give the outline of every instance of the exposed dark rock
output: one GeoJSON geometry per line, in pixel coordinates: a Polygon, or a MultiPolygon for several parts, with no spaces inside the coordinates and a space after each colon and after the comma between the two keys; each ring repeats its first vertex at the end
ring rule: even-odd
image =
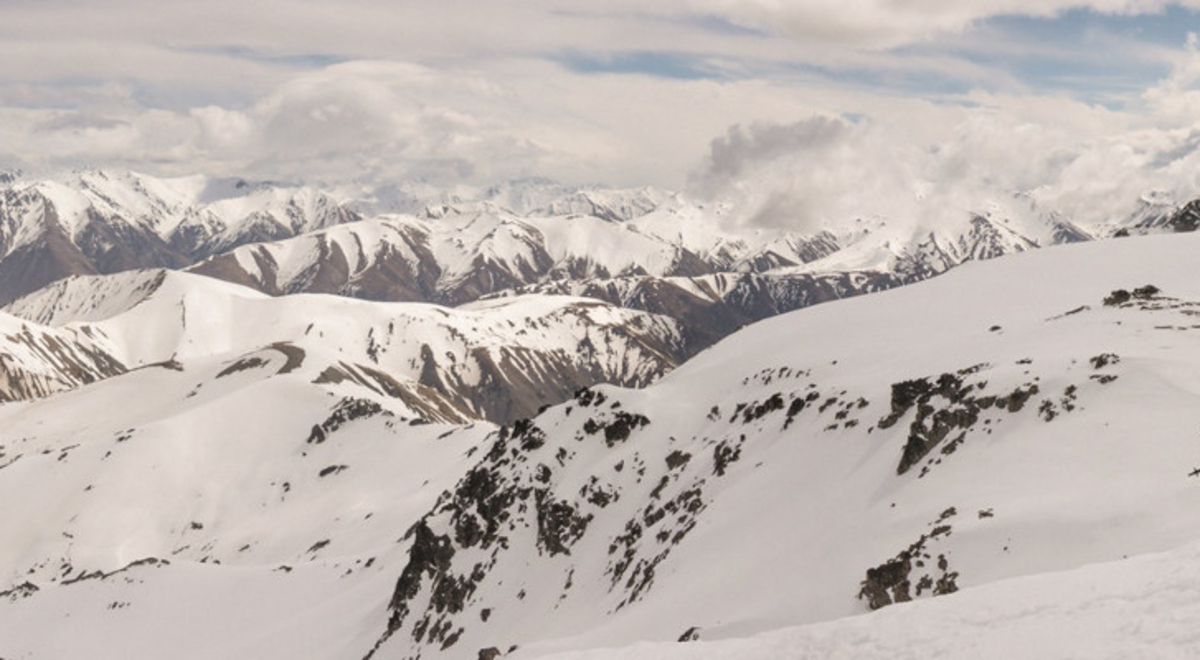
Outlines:
{"type": "Polygon", "coordinates": [[[748,423],[760,419],[766,415],[784,408],[784,401],[781,393],[776,393],[764,401],[746,405],[743,411],[743,423],[748,423]]]}
{"type": "Polygon", "coordinates": [[[911,600],[909,576],[912,569],[911,554],[906,550],[898,557],[866,571],[866,577],[862,583],[858,598],[867,600],[868,606],[873,611],[892,604],[911,600]]]}
{"type": "Polygon", "coordinates": [[[589,387],[585,387],[577,390],[574,394],[574,400],[582,407],[598,406],[603,404],[607,400],[604,394],[596,390],[589,387]]]}
{"type": "Polygon", "coordinates": [[[978,393],[985,384],[965,382],[964,377],[977,373],[985,365],[978,365],[953,374],[944,372],[935,382],[926,377],[892,384],[891,412],[878,422],[878,428],[885,429],[892,427],[912,409],[916,410],[897,469],[897,474],[904,474],[954,433],[959,431],[947,453],[953,452],[965,437],[965,433],[975,426],[984,410],[993,407],[1005,408],[1012,413],[1020,411],[1028,400],[1040,390],[1034,382],[1017,388],[1007,396],[1000,397],[978,393]],[[935,397],[944,401],[939,407],[932,404],[935,397]]]}
{"type": "Polygon", "coordinates": [[[0,336],[0,402],[34,399],[125,373],[128,369],[115,358],[90,342],[87,331],[74,337],[41,330],[24,324],[19,333],[0,336]],[[8,347],[34,355],[34,359],[30,364],[12,357],[8,347]]]}
{"type": "Polygon", "coordinates": [[[686,465],[691,458],[691,454],[677,450],[673,450],[666,458],[666,463],[669,470],[675,470],[686,465]]]}
{"type": "Polygon", "coordinates": [[[331,541],[328,539],[324,539],[313,544],[307,551],[308,554],[312,554],[317,552],[321,550],[330,545],[331,541]]]}
{"type": "Polygon", "coordinates": [[[1133,297],[1127,290],[1121,289],[1113,291],[1103,299],[1103,304],[1106,306],[1119,306],[1129,301],[1133,297]]]}
{"type": "Polygon", "coordinates": [[[61,585],[65,586],[88,580],[106,580],[114,576],[125,572],[135,568],[147,566],[154,567],[163,567],[171,564],[168,560],[151,557],[147,557],[132,562],[118,569],[108,572],[98,571],[87,572],[85,571],[74,577],[62,580],[61,585]]]}
{"type": "Polygon", "coordinates": [[[570,554],[570,548],[585,532],[593,517],[591,514],[581,515],[570,503],[563,501],[547,501],[543,498],[539,498],[537,507],[538,545],[551,556],[562,554],[570,554]]]}
{"type": "Polygon", "coordinates": [[[15,602],[22,599],[30,597],[40,591],[39,587],[31,582],[26,581],[10,589],[0,592],[0,599],[7,599],[11,602],[15,602]]]}
{"type": "Polygon", "coordinates": [[[623,411],[619,411],[613,415],[612,421],[599,422],[594,419],[590,419],[585,422],[583,428],[584,432],[591,436],[603,430],[606,446],[611,447],[628,439],[633,431],[649,424],[650,420],[642,414],[633,414],[623,411]]]}
{"type": "MultiPolygon", "coordinates": [[[[741,458],[741,444],[723,441],[714,448],[714,474],[717,476],[724,476],[729,465],[741,458]]],[[[743,441],[746,436],[742,436],[743,441]]]]}
{"type": "Polygon", "coordinates": [[[929,535],[921,534],[917,540],[890,560],[867,570],[865,578],[860,584],[858,599],[867,601],[868,608],[875,610],[895,603],[906,602],[929,591],[935,596],[951,593],[957,590],[958,573],[950,571],[949,562],[945,554],[939,555],[936,567],[936,577],[928,563],[931,556],[927,546],[951,534],[951,526],[936,524],[952,516],[953,506],[934,522],[935,527],[929,535]]]}
{"type": "Polygon", "coordinates": [[[239,372],[257,368],[267,364],[267,360],[256,356],[252,356],[240,359],[231,364],[217,374],[216,378],[222,378],[239,372]]]}
{"type": "Polygon", "coordinates": [[[522,450],[527,452],[532,451],[544,445],[546,440],[546,434],[540,429],[529,419],[522,419],[514,422],[511,432],[511,438],[516,441],[520,441],[520,446],[522,450]]]}
{"type": "Polygon", "coordinates": [[[1134,289],[1131,295],[1133,298],[1141,300],[1149,300],[1154,298],[1160,293],[1160,289],[1153,285],[1147,285],[1134,289]]]}
{"type": "Polygon", "coordinates": [[[820,398],[820,394],[815,390],[810,392],[802,398],[797,396],[791,403],[788,408],[786,415],[786,420],[783,426],[785,430],[791,425],[795,417],[801,413],[807,405],[814,403],[820,398]]]}
{"type": "Polygon", "coordinates": [[[428,526],[426,519],[421,519],[407,534],[414,539],[409,552],[409,560],[396,584],[389,607],[393,614],[389,622],[389,629],[394,630],[399,628],[408,612],[408,603],[419,592],[424,576],[436,580],[441,574],[448,570],[455,551],[450,537],[435,534],[428,526]]]}
{"type": "Polygon", "coordinates": [[[1165,225],[1175,232],[1181,233],[1186,232],[1195,232],[1200,225],[1200,200],[1195,200],[1190,202],[1171,215],[1165,225]]]}

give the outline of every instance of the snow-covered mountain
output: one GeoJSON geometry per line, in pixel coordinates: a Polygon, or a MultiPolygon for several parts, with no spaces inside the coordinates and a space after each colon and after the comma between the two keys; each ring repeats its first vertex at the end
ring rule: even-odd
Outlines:
{"type": "MultiPolygon", "coordinates": [[[[682,324],[691,355],[746,323],[816,303],[923,280],[967,261],[993,258],[1046,245],[1087,240],[1093,236],[1055,216],[1029,218],[996,214],[966,216],[962,225],[923,230],[903,223],[859,222],[836,233],[826,230],[810,235],[759,229],[732,230],[721,208],[694,204],[677,195],[641,214],[519,215],[489,202],[430,207],[422,216],[388,215],[301,235],[288,240],[243,246],[190,267],[190,271],[249,286],[273,295],[315,291],[378,300],[427,301],[455,305],[482,298],[534,293],[596,297],[614,304],[673,317],[682,324]]],[[[563,204],[574,204],[581,195],[596,197],[596,190],[564,198],[563,204]]]]}
{"type": "MultiPolygon", "coordinates": [[[[1162,630],[1183,645],[1175,621],[1200,607],[1190,575],[1200,531],[1195,430],[1200,422],[1199,280],[1193,258],[1200,236],[1171,234],[1043,249],[961,266],[930,281],[776,316],[738,331],[643,390],[592,386],[528,419],[497,429],[486,423],[412,425],[409,403],[363,386],[364,327],[458,311],[306,295],[274,299],[177,273],[138,275],[165,280],[146,296],[96,304],[82,278],[14,305],[12,311],[65,328],[93,327],[123,360],[176,358],[41,400],[0,404],[0,497],[23,503],[0,546],[1,657],[514,658],[559,657],[775,657],[811,647],[879,658],[893,631],[929,649],[962,650],[964,636],[927,640],[918,631],[945,631],[964,619],[1020,632],[1027,648],[1062,631],[1029,624],[1031,607],[1059,622],[1103,625],[1115,618],[1099,606],[1071,618],[1054,609],[1133,598],[1147,617],[1170,607],[1176,618],[1129,620],[1134,638],[1162,630]],[[291,301],[303,303],[304,322],[277,311],[291,301]],[[340,359],[342,378],[318,378],[340,359]]],[[[579,299],[517,298],[460,311],[497,316],[490,337],[509,330],[539,347],[563,330],[513,321],[517,305],[576,305],[579,299]]],[[[400,379],[413,345],[437,323],[411,320],[413,331],[393,334],[378,369],[400,379]]]]}
{"type": "Polygon", "coordinates": [[[1151,196],[1144,200],[1139,212],[1115,229],[1114,234],[1119,237],[1134,235],[1143,235],[1155,233],[1184,232],[1192,232],[1200,228],[1200,200],[1194,200],[1181,206],[1176,206],[1168,200],[1151,196]]]}
{"type": "Polygon", "coordinates": [[[311,188],[257,184],[199,176],[162,179],[134,173],[83,171],[54,179],[28,180],[19,177],[0,185],[0,304],[69,275],[108,273],[146,267],[178,268],[245,243],[279,239],[358,219],[358,215],[329,195],[311,188]]]}
{"type": "MultiPolygon", "coordinates": [[[[544,180],[515,181],[485,189],[436,190],[416,183],[369,189],[338,188],[328,192],[309,187],[196,177],[160,179],[140,174],[86,171],[41,181],[16,178],[0,185],[0,304],[68,275],[110,273],[141,267],[190,268],[194,272],[250,286],[273,295],[303,292],[330,293],[377,300],[431,302],[454,305],[517,289],[562,288],[562,283],[631,277],[696,277],[721,274],[770,273],[772,282],[797,271],[825,278],[863,272],[873,281],[912,282],[961,263],[1046,245],[1087,240],[1151,218],[1130,219],[1110,227],[1085,229],[1020,197],[962,214],[960,222],[927,227],[917,218],[853,218],[806,232],[747,225],[727,202],[701,203],[686,196],[652,189],[569,188],[544,180]]],[[[806,279],[787,286],[787,298],[756,305],[760,311],[794,309],[791,301],[820,296],[794,293],[806,279]]],[[[1175,208],[1157,201],[1155,209],[1175,208]]],[[[731,316],[723,323],[738,327],[731,316]]]]}
{"type": "Polygon", "coordinates": [[[274,298],[234,285],[180,272],[147,269],[108,276],[72,277],[10,304],[7,311],[45,327],[36,331],[102,338],[107,354],[127,369],[167,363],[186,370],[192,364],[218,362],[229,372],[276,369],[271,362],[282,354],[290,366],[275,370],[318,382],[349,382],[372,394],[399,399],[410,408],[409,417],[459,422],[471,419],[510,421],[567,398],[578,388],[602,382],[638,387],[650,383],[683,360],[681,333],[673,320],[588,299],[524,297],[448,309],[426,304],[375,304],[344,298],[310,295],[274,298]]]}
{"type": "Polygon", "coordinates": [[[651,187],[616,189],[598,186],[569,186],[544,178],[526,178],[507,181],[484,187],[461,184],[445,187],[418,180],[397,181],[379,185],[358,185],[344,184],[334,188],[337,196],[353,200],[352,207],[364,217],[393,214],[422,215],[429,209],[460,207],[484,203],[499,207],[521,216],[532,215],[591,215],[611,219],[631,219],[649,213],[672,197],[671,193],[651,187]]]}
{"type": "MultiPolygon", "coordinates": [[[[522,216],[489,203],[431,208],[422,217],[391,215],[302,235],[290,240],[249,245],[209,259],[191,269],[195,272],[242,283],[275,295],[305,291],[317,291],[375,299],[430,301],[457,304],[524,285],[561,280],[581,280],[629,275],[686,276],[736,270],[756,260],[768,259],[766,248],[758,248],[724,229],[701,209],[678,201],[676,205],[630,219],[586,215],[522,216]]],[[[829,233],[812,237],[786,237],[770,244],[770,266],[797,265],[837,251],[837,242],[829,233]]]]}
{"type": "Polygon", "coordinates": [[[123,373],[126,369],[124,364],[110,353],[105,343],[89,328],[71,328],[59,330],[40,326],[0,312],[0,402],[29,399],[46,396],[123,373]]]}

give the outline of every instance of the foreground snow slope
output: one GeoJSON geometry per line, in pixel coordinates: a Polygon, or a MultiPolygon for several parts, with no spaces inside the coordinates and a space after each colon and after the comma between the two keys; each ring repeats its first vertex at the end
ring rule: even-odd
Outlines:
{"type": "Polygon", "coordinates": [[[255,354],[263,363],[232,370],[229,356],[173,368],[155,365],[38,402],[0,405],[6,465],[0,468],[0,499],[23,503],[0,554],[9,590],[0,601],[0,657],[475,658],[491,647],[523,657],[626,646],[612,654],[781,657],[807,647],[866,658],[931,650],[964,658],[974,637],[945,632],[955,624],[1023,634],[1017,655],[1085,658],[1128,599],[1144,627],[1131,641],[1163,631],[1158,657],[1187,657],[1197,619],[1189,569],[1200,534],[1197,430],[1200,426],[1200,239],[1185,235],[1129,239],[1038,251],[966,266],[924,284],[816,307],[747,327],[641,391],[597,386],[510,428],[409,426],[399,405],[352,382],[320,383],[285,372],[292,358],[275,347],[255,354]],[[112,575],[102,575],[145,557],[157,558],[112,575]],[[703,646],[671,645],[682,637],[699,637],[703,646]],[[1034,607],[1057,627],[1034,622],[1034,607]]]}
{"type": "Polygon", "coordinates": [[[1194,544],[1169,552],[1092,565],[1067,571],[1016,578],[974,588],[937,600],[902,605],[870,615],[778,630],[743,638],[687,643],[644,643],[623,647],[540,655],[528,648],[513,657],[541,657],[547,660],[803,660],[924,660],[930,658],[985,660],[1010,660],[1014,658],[1087,658],[1091,660],[1126,660],[1130,658],[1185,659],[1200,653],[1200,636],[1195,625],[1200,619],[1200,548],[1194,544]]]}

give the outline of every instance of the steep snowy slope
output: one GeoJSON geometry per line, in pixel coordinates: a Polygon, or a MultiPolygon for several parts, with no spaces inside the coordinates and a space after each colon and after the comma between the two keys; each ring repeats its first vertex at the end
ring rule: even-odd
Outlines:
{"type": "Polygon", "coordinates": [[[683,346],[677,327],[670,319],[616,307],[594,300],[557,297],[521,297],[450,310],[426,304],[382,304],[329,296],[307,295],[272,298],[243,287],[184,273],[165,271],[134,271],[117,275],[69,278],[9,305],[10,312],[43,324],[72,328],[102,336],[123,364],[133,367],[166,362],[188,364],[219,356],[235,366],[255,367],[262,359],[258,352],[278,349],[303,355],[296,369],[319,381],[354,381],[427,410],[431,419],[462,421],[473,417],[509,422],[569,397],[578,388],[604,381],[637,387],[650,383],[682,360],[683,346]]]}
{"type": "Polygon", "coordinates": [[[375,657],[407,657],[416,653],[470,658],[481,648],[537,645],[543,650],[681,637],[690,630],[709,640],[848,616],[897,601],[934,596],[1003,579],[1168,549],[1200,539],[1200,517],[1194,509],[1197,409],[1200,289],[1189,256],[1198,243],[1190,236],[1088,245],[973,265],[923,285],[808,310],[751,326],[640,393],[599,387],[497,436],[483,461],[408,534],[413,546],[390,603],[390,620],[375,657]]]}
{"type": "MultiPolygon", "coordinates": [[[[410,426],[413,411],[350,380],[315,383],[283,348],[260,351],[258,364],[222,356],[144,369],[41,401],[0,406],[7,466],[0,468],[0,496],[24,503],[0,556],[9,585],[0,605],[0,657],[235,657],[525,657],[656,642],[613,652],[616,656],[779,657],[808,647],[850,657],[957,652],[970,641],[955,624],[1022,634],[1017,655],[1086,656],[1121,611],[1113,599],[1128,598],[1143,618],[1173,608],[1167,620],[1133,619],[1128,641],[1160,631],[1167,657],[1188,657],[1197,599],[1186,584],[1200,528],[1197,436],[1200,420],[1200,283],[1192,257],[1200,244],[1196,235],[1169,235],[1040,250],[962,267],[929,282],[782,315],[745,328],[642,391],[596,386],[509,428],[410,426]],[[663,647],[683,637],[704,640],[700,646],[663,647]],[[947,597],[867,614],[895,602],[947,597]]],[[[154,295],[115,319],[154,306],[154,295]]]]}

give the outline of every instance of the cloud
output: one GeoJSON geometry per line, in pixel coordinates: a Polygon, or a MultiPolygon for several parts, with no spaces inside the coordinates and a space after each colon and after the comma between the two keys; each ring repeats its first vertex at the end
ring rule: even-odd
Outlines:
{"type": "Polygon", "coordinates": [[[104,131],[124,128],[128,126],[128,122],[117,119],[77,112],[68,112],[47,117],[34,126],[34,131],[40,133],[72,132],[76,134],[92,130],[104,131]]]}
{"type": "Polygon", "coordinates": [[[215,104],[253,103],[259,93],[304,70],[313,71],[337,62],[370,61],[412,62],[436,68],[501,59],[539,59],[574,62],[598,72],[616,70],[689,77],[812,66],[828,72],[910,70],[978,81],[989,73],[961,57],[882,51],[965,30],[998,15],[1054,16],[1067,9],[1088,7],[1101,11],[1156,11],[1167,3],[1156,0],[1044,0],[1003,0],[898,2],[894,0],[663,0],[650,4],[619,0],[585,6],[575,0],[532,0],[515,4],[462,0],[433,3],[398,3],[385,0],[306,1],[262,0],[253,3],[213,0],[200,4],[178,0],[115,0],[105,3],[49,0],[36,3],[8,3],[0,9],[0,90],[17,82],[48,87],[118,81],[133,82],[145,104],[177,109],[215,104]]]}
{"type": "Polygon", "coordinates": [[[788,124],[759,123],[749,126],[735,126],[712,143],[709,155],[690,180],[690,190],[698,196],[731,201],[740,213],[736,220],[748,225],[814,232],[851,218],[895,212],[916,196],[919,178],[912,170],[928,157],[913,146],[896,140],[880,126],[824,116],[815,116],[788,124]]]}
{"type": "Polygon", "coordinates": [[[1070,11],[1088,11],[1105,14],[1134,15],[1162,12],[1170,6],[1200,7],[1195,0],[1015,0],[922,0],[915,3],[892,0],[807,0],[803,2],[782,2],[778,0],[696,0],[696,6],[723,16],[739,24],[788,36],[795,39],[833,44],[852,44],[868,48],[883,49],[925,41],[947,33],[961,32],[991,18],[1003,16],[1019,16],[1053,18],[1070,11]]]}
{"type": "Polygon", "coordinates": [[[1142,93],[1142,100],[1153,115],[1161,123],[1178,124],[1200,116],[1200,46],[1200,37],[1195,33],[1190,33],[1185,51],[1179,55],[1169,76],[1149,87],[1142,93]]]}
{"type": "Polygon", "coordinates": [[[77,166],[125,167],[165,174],[194,173],[319,181],[424,179],[438,184],[481,183],[538,174],[571,183],[688,185],[707,197],[727,196],[745,201],[744,221],[763,226],[814,226],[844,216],[889,213],[923,218],[978,205],[987,194],[1023,191],[1086,213],[1085,196],[1133,197],[1157,178],[1181,190],[1188,184],[1200,107],[1200,66],[1195,50],[1129,39],[1104,41],[1103,58],[1136,51],[1139,67],[1105,89],[1107,108],[1092,103],[1093,89],[1047,89],[1015,59],[1035,48],[1037,61],[1095,60],[1089,49],[1036,36],[1014,41],[1014,27],[996,16],[1062,16],[1072,10],[1124,13],[1160,11],[1168,4],[1158,0],[979,0],[838,0],[665,0],[649,5],[622,0],[587,5],[573,1],[398,3],[381,0],[232,2],[46,0],[0,7],[0,143],[13,159],[41,169],[77,166]]]}
{"type": "Polygon", "coordinates": [[[816,108],[796,101],[793,87],[761,81],[661,79],[651,75],[619,74],[580,75],[554,63],[538,60],[495,60],[484,65],[432,67],[393,61],[354,61],[291,74],[249,102],[160,109],[144,108],[130,101],[136,91],[114,95],[105,112],[26,108],[0,109],[8,118],[0,130],[8,148],[23,154],[41,170],[82,166],[128,167],[164,174],[206,173],[266,178],[336,182],[349,180],[422,178],[437,183],[487,183],[528,176],[547,176],[569,183],[677,186],[707,148],[709,138],[745,116],[748,103],[756,116],[777,122],[816,108]],[[46,150],[43,143],[49,132],[77,131],[46,150]]]}
{"type": "Polygon", "coordinates": [[[726,136],[716,139],[712,143],[708,169],[705,176],[715,179],[728,179],[742,175],[748,165],[795,155],[799,152],[817,152],[823,157],[827,157],[829,147],[836,145],[845,137],[849,129],[845,121],[819,116],[785,126],[772,124],[754,124],[747,128],[739,125],[730,128],[726,136]]]}
{"type": "Polygon", "coordinates": [[[855,120],[819,115],[797,121],[736,126],[711,142],[709,152],[689,181],[692,193],[732,204],[734,222],[750,226],[814,232],[842,226],[856,218],[881,218],[917,233],[948,223],[960,223],[974,214],[998,213],[1003,216],[1053,212],[1083,225],[1101,225],[1135,214],[1143,198],[1152,194],[1184,201],[1200,195],[1200,109],[1200,57],[1193,44],[1165,79],[1147,89],[1143,105],[1125,110],[1113,110],[1064,97],[973,93],[965,104],[939,104],[909,100],[893,107],[893,113],[875,111],[855,120]]]}

